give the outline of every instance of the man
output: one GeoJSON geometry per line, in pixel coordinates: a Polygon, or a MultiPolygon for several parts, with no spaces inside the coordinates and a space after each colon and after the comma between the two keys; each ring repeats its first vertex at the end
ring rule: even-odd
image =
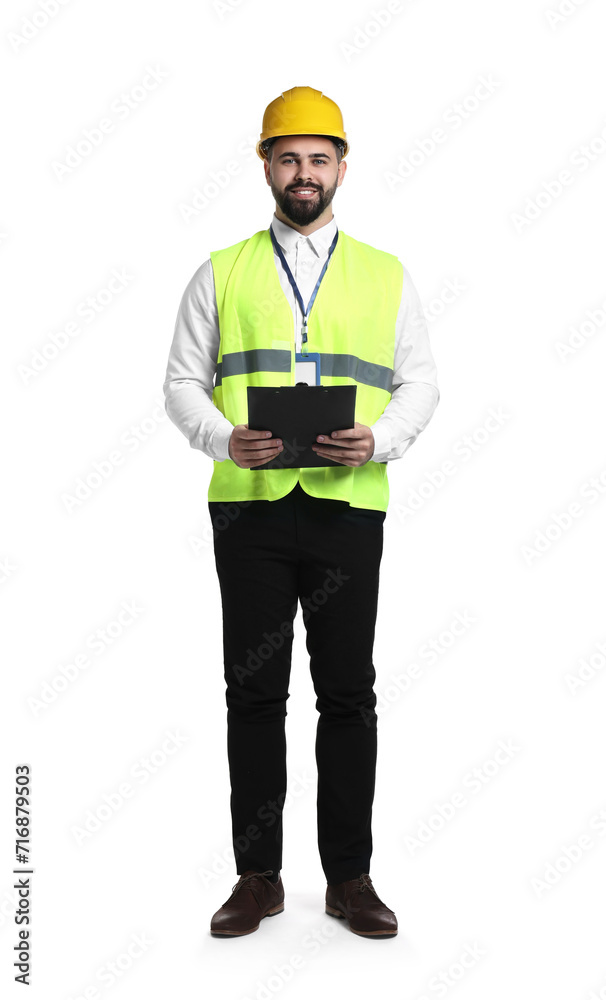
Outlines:
{"type": "Polygon", "coordinates": [[[238,879],[231,896],[210,920],[212,934],[239,936],[256,930],[262,917],[282,912],[282,808],[287,791],[285,725],[294,620],[300,600],[319,715],[316,738],[318,847],[326,881],[325,912],[346,919],[352,932],[372,938],[396,935],[397,918],[376,893],[369,874],[372,845],[371,822],[377,751],[375,672],[372,659],[385,514],[388,505],[387,462],[401,457],[430,419],[440,398],[424,315],[409,274],[396,257],[359,242],[337,229],[331,202],[345,175],[349,148],[339,107],[316,89],[295,86],[267,106],[257,149],[276,205],[270,228],[223,250],[213,252],[192,277],[182,296],[164,385],[167,413],[194,446],[215,460],[207,501],[214,530],[214,552],[222,599],[232,829],[238,879]],[[316,363],[306,355],[319,355],[321,385],[356,385],[355,423],[352,428],[320,434],[312,448],[337,464],[319,467],[263,469],[285,448],[279,437],[248,427],[246,387],[292,385],[301,380],[316,384],[316,363]]]}

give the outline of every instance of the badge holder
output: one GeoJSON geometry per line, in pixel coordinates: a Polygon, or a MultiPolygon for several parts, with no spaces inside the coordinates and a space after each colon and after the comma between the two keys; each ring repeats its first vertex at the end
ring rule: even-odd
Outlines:
{"type": "Polygon", "coordinates": [[[307,354],[295,353],[295,385],[303,382],[308,385],[321,385],[320,353],[309,353],[307,354]]]}

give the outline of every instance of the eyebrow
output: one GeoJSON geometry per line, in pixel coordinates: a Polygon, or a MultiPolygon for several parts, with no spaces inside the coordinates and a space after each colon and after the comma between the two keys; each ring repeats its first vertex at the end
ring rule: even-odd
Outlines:
{"type": "MultiPolygon", "coordinates": [[[[330,159],[331,157],[330,153],[310,153],[309,156],[313,158],[317,158],[321,157],[323,158],[330,159]]],[[[281,154],[279,154],[278,158],[282,158],[284,156],[297,157],[303,155],[297,152],[284,152],[281,154]]]]}

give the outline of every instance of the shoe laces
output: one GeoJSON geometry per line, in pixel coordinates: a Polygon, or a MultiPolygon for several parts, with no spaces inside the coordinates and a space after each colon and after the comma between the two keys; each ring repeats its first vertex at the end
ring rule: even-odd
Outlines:
{"type": "Polygon", "coordinates": [[[358,879],[358,886],[355,887],[355,891],[362,893],[364,892],[366,888],[367,888],[374,892],[374,888],[371,880],[369,874],[361,874],[358,879]]]}
{"type": "Polygon", "coordinates": [[[251,891],[256,901],[260,906],[259,901],[252,884],[253,880],[258,879],[260,875],[268,876],[273,874],[273,870],[268,870],[261,873],[255,872],[240,876],[239,880],[232,888],[232,896],[244,886],[246,885],[251,891]]]}

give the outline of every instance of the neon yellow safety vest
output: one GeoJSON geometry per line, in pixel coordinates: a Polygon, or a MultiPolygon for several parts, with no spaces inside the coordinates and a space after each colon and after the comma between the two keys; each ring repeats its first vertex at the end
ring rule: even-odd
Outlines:
{"type": "MultiPolygon", "coordinates": [[[[338,240],[309,316],[306,352],[320,354],[321,385],[357,385],[355,420],[371,427],[384,410],[391,397],[394,360],[395,328],[403,287],[403,267],[397,257],[360,242],[339,230],[338,240]]],[[[248,423],[247,386],[295,385],[295,348],[292,310],[280,283],[269,228],[230,247],[210,253],[214,275],[220,335],[213,402],[233,425],[248,423]]],[[[298,481],[309,495],[347,501],[350,506],[387,511],[389,496],[386,462],[367,461],[364,465],[314,468],[242,469],[229,459],[215,463],[208,491],[208,501],[275,500],[288,494],[298,481]]]]}

